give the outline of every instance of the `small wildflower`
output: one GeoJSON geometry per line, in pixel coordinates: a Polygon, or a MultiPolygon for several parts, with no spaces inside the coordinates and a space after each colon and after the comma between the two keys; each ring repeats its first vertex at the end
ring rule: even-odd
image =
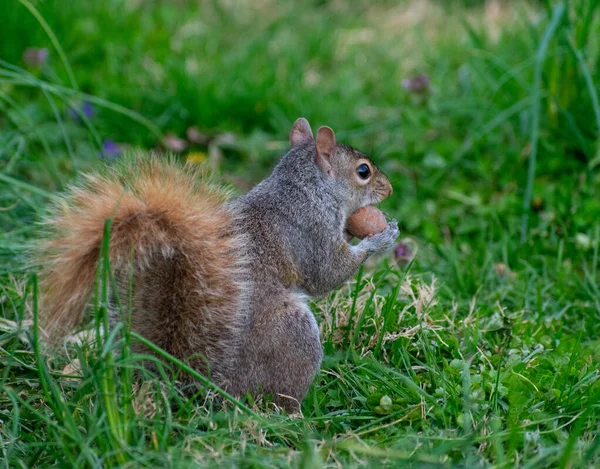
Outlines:
{"type": "Polygon", "coordinates": [[[531,208],[534,212],[538,213],[544,210],[544,200],[540,197],[535,197],[531,202],[531,208]]]}
{"type": "Polygon", "coordinates": [[[404,258],[405,257],[410,256],[410,248],[407,244],[401,243],[396,246],[395,253],[396,257],[400,257],[404,258]]]}
{"type": "Polygon", "coordinates": [[[168,150],[176,152],[180,152],[184,150],[188,145],[186,141],[180,138],[173,134],[167,134],[163,140],[163,144],[168,150]]]}
{"type": "Polygon", "coordinates": [[[591,238],[586,234],[582,233],[578,233],[575,238],[575,243],[578,249],[583,250],[588,250],[593,247],[593,242],[591,238]]]}
{"type": "Polygon", "coordinates": [[[394,256],[396,260],[400,265],[405,266],[411,262],[415,255],[413,248],[409,240],[404,240],[399,242],[394,249],[394,256]]]}
{"type": "Polygon", "coordinates": [[[227,132],[220,134],[214,139],[214,143],[219,146],[223,147],[235,145],[237,138],[235,134],[230,132],[227,132]]]}
{"type": "Polygon", "coordinates": [[[100,159],[105,160],[113,160],[119,157],[121,153],[121,147],[115,142],[109,139],[105,139],[102,144],[102,149],[100,153],[100,159]]]}
{"type": "Polygon", "coordinates": [[[186,162],[192,164],[200,164],[204,162],[207,158],[207,154],[203,152],[190,152],[186,157],[186,162]]]}
{"type": "Polygon", "coordinates": [[[70,117],[77,122],[81,122],[81,115],[85,116],[87,119],[91,119],[94,115],[95,111],[92,103],[84,100],[77,108],[70,108],[68,112],[70,117]]]}
{"type": "Polygon", "coordinates": [[[197,144],[203,144],[207,143],[208,139],[209,138],[205,135],[201,134],[199,130],[196,126],[192,126],[187,129],[186,134],[187,139],[192,143],[197,144]]]}
{"type": "Polygon", "coordinates": [[[403,88],[413,93],[418,94],[424,93],[428,91],[430,87],[430,81],[428,76],[423,74],[419,74],[407,79],[403,80],[402,83],[403,88]]]}
{"type": "Polygon", "coordinates": [[[502,278],[507,277],[511,279],[515,279],[516,277],[516,273],[512,271],[511,270],[506,264],[502,263],[497,263],[494,265],[494,269],[498,277],[502,278]]]}
{"type": "Polygon", "coordinates": [[[27,66],[39,68],[46,62],[49,56],[49,52],[47,48],[27,48],[23,53],[23,61],[27,66]]]}

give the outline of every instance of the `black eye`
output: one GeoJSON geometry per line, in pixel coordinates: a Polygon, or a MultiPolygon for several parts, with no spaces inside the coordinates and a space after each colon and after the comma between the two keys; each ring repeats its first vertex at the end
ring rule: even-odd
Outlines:
{"type": "Polygon", "coordinates": [[[357,167],[356,171],[358,175],[361,179],[366,180],[371,176],[371,171],[368,165],[366,164],[361,164],[361,165],[357,167]]]}

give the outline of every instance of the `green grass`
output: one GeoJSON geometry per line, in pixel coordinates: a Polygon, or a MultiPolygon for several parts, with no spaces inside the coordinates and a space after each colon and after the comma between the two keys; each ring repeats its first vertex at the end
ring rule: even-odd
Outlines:
{"type": "Polygon", "coordinates": [[[600,245],[600,105],[600,10],[594,0],[562,2],[377,2],[220,2],[107,0],[103,2],[0,0],[0,220],[0,467],[372,467],[600,467],[600,287],[598,257],[600,245]],[[36,335],[37,281],[26,255],[48,202],[81,171],[99,168],[103,141],[112,140],[123,146],[160,147],[164,134],[185,138],[188,127],[196,125],[203,137],[180,154],[206,154],[224,181],[243,190],[263,178],[286,147],[287,131],[298,116],[307,117],[313,126],[331,125],[339,139],[372,155],[394,184],[394,194],[383,207],[401,223],[402,236],[415,255],[408,265],[391,254],[366,267],[352,283],[314,304],[327,357],[303,405],[303,418],[290,419],[248,399],[234,403],[207,383],[192,400],[172,385],[169,370],[183,370],[186,365],[167,358],[141,383],[133,378],[145,359],[130,352],[135,333],[105,330],[103,291],[98,292],[88,333],[73,334],[63,356],[46,356],[36,335]],[[421,72],[430,78],[430,91],[418,94],[403,88],[402,81],[421,72]],[[22,55],[30,47],[49,48],[48,59],[39,66],[27,64],[22,55]],[[87,116],[80,106],[91,102],[94,114],[87,116]]]}

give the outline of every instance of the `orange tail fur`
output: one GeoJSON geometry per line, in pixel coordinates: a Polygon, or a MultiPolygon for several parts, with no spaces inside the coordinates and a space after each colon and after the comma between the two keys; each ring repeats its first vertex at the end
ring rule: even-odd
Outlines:
{"type": "MultiPolygon", "coordinates": [[[[198,178],[197,174],[171,161],[161,161],[156,157],[138,155],[99,175],[87,175],[83,184],[70,189],[57,205],[46,221],[47,234],[39,244],[37,259],[41,265],[41,295],[40,322],[44,335],[50,343],[54,343],[83,320],[85,308],[93,294],[106,219],[112,219],[109,247],[109,258],[117,280],[127,283],[132,266],[134,275],[132,328],[177,356],[185,357],[198,352],[208,358],[226,349],[220,338],[227,336],[226,330],[237,326],[242,290],[239,277],[244,242],[232,231],[235,216],[224,205],[228,195],[224,190],[198,178]]],[[[126,287],[118,289],[121,296],[129,291],[126,287]]],[[[121,303],[127,305],[128,301],[122,298],[121,303]]]]}

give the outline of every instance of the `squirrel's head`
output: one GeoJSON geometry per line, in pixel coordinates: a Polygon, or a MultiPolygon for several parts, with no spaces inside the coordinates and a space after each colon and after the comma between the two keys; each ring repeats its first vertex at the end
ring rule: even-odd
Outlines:
{"type": "Polygon", "coordinates": [[[322,172],[325,177],[330,179],[336,189],[345,201],[348,213],[352,213],[362,207],[380,202],[393,193],[393,189],[390,182],[386,175],[382,173],[368,157],[359,151],[343,144],[337,143],[333,130],[326,126],[319,128],[315,141],[308,120],[300,117],[295,123],[290,133],[290,141],[292,148],[302,145],[315,144],[314,162],[318,170],[322,172]]]}

